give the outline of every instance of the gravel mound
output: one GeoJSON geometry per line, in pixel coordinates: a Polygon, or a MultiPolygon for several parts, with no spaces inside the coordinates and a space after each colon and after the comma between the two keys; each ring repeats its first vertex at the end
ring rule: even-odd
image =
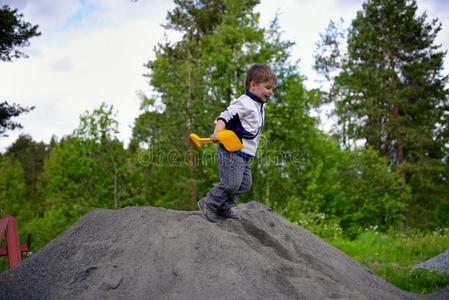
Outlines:
{"type": "Polygon", "coordinates": [[[96,210],[84,216],[68,230],[13,269],[0,274],[0,299],[256,299],[420,299],[417,295],[396,288],[309,232],[291,223],[256,201],[237,206],[243,220],[222,220],[215,224],[209,223],[197,212],[188,212],[149,207],[131,207],[118,210],[96,210]]]}
{"type": "Polygon", "coordinates": [[[424,262],[420,263],[413,267],[413,270],[422,269],[426,269],[430,271],[434,271],[440,273],[444,273],[449,275],[449,250],[445,252],[424,262]]]}

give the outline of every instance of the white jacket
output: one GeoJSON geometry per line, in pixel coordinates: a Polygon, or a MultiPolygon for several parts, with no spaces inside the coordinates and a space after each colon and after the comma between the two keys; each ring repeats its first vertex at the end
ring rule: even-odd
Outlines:
{"type": "Polygon", "coordinates": [[[243,143],[243,149],[240,151],[247,155],[243,157],[251,159],[255,157],[264,123],[264,103],[255,95],[248,91],[238,98],[231,101],[230,106],[220,114],[217,120],[223,120],[226,125],[226,129],[233,130],[243,143]]]}

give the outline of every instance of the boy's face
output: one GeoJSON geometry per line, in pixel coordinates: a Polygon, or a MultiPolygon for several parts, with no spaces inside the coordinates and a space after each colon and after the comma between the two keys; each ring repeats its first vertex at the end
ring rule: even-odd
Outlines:
{"type": "Polygon", "coordinates": [[[251,81],[249,91],[259,97],[263,102],[267,102],[271,96],[272,96],[273,92],[274,85],[272,81],[270,81],[259,83],[254,82],[256,81],[251,81]]]}

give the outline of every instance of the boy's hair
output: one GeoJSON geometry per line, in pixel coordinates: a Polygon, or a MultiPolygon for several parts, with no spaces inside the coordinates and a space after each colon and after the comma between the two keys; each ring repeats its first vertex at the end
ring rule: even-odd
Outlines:
{"type": "Polygon", "coordinates": [[[277,78],[273,71],[267,66],[263,64],[253,64],[249,69],[247,72],[245,83],[246,89],[249,89],[251,81],[253,81],[256,83],[261,83],[269,81],[272,81],[274,86],[275,84],[276,86],[277,78]]]}

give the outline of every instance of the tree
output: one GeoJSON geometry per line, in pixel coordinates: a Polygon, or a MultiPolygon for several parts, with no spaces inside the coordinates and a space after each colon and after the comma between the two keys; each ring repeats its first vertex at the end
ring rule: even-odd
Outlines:
{"type": "Polygon", "coordinates": [[[147,183],[140,181],[138,170],[136,172],[134,157],[127,155],[122,142],[118,140],[118,123],[115,119],[115,114],[112,106],[102,104],[99,108],[83,114],[80,118],[80,124],[73,134],[64,138],[58,145],[54,146],[44,164],[44,170],[39,179],[39,190],[48,207],[57,208],[62,207],[73,213],[71,217],[77,217],[92,208],[102,207],[107,208],[115,208],[142,203],[140,187],[147,183]]]}
{"type": "Polygon", "coordinates": [[[26,198],[36,212],[41,211],[41,200],[38,194],[37,187],[38,178],[42,172],[45,158],[48,156],[49,146],[42,142],[36,142],[28,135],[20,135],[18,139],[10,146],[6,149],[5,155],[19,162],[24,172],[24,176],[26,189],[26,198]]]}
{"type": "Polygon", "coordinates": [[[13,105],[8,104],[8,102],[4,102],[0,103],[0,136],[7,136],[6,133],[7,130],[13,130],[17,128],[23,128],[21,124],[16,122],[14,122],[10,119],[16,117],[25,112],[28,112],[34,109],[34,107],[26,108],[20,106],[16,104],[11,104],[13,105]]]}
{"type": "Polygon", "coordinates": [[[340,225],[348,236],[355,237],[361,230],[374,226],[379,230],[386,231],[389,227],[400,225],[404,218],[403,212],[410,200],[410,192],[409,188],[401,184],[401,178],[397,173],[389,171],[389,166],[385,157],[380,157],[375,150],[370,148],[366,149],[356,149],[352,151],[346,150],[340,153],[334,180],[339,183],[341,194],[330,202],[324,210],[325,212],[340,218],[340,225]]]}
{"type": "MultiPolygon", "coordinates": [[[[0,61],[10,62],[14,58],[27,57],[25,53],[21,52],[16,48],[21,48],[29,45],[29,39],[35,36],[39,36],[40,32],[37,31],[38,27],[22,20],[23,15],[18,13],[17,9],[12,9],[6,5],[0,8],[0,61]]],[[[19,116],[21,113],[28,112],[35,107],[24,108],[16,104],[9,105],[7,101],[0,103],[0,136],[6,136],[5,132],[8,130],[12,130],[23,127],[19,123],[11,121],[11,118],[19,116]]]]}
{"type": "Polygon", "coordinates": [[[164,163],[151,166],[153,174],[159,176],[155,186],[155,197],[167,197],[167,191],[173,192],[171,196],[173,203],[183,203],[185,208],[191,208],[195,206],[199,193],[203,194],[213,183],[208,176],[204,176],[207,164],[198,157],[198,153],[188,141],[188,136],[192,131],[207,135],[211,132],[214,120],[218,113],[225,108],[231,98],[244,91],[243,82],[245,72],[250,63],[258,60],[265,61],[269,54],[268,46],[263,41],[263,30],[257,27],[257,16],[252,9],[259,1],[238,1],[234,0],[220,1],[196,0],[198,1],[175,1],[177,6],[168,14],[166,27],[183,32],[183,40],[174,44],[167,43],[158,45],[155,59],[146,64],[150,71],[151,84],[157,94],[155,98],[144,102],[146,111],[136,121],[134,135],[151,147],[149,151],[162,158],[164,163]],[[154,109],[154,104],[162,102],[162,109],[154,109]],[[175,186],[170,182],[173,177],[179,178],[175,186]],[[164,182],[161,178],[167,178],[167,183],[164,182]]]}
{"type": "Polygon", "coordinates": [[[29,46],[29,39],[33,37],[38,36],[41,34],[38,30],[38,25],[33,25],[22,20],[23,14],[18,13],[18,9],[12,9],[6,5],[0,8],[0,61],[10,61],[14,58],[27,57],[25,53],[21,52],[17,48],[29,46]]]}
{"type": "MultiPolygon", "coordinates": [[[[447,140],[443,137],[448,128],[447,117],[449,110],[449,91],[446,86],[449,77],[442,74],[445,52],[440,51],[434,40],[441,29],[441,25],[436,19],[428,23],[426,13],[417,16],[417,5],[415,0],[368,0],[363,5],[363,10],[359,11],[347,34],[347,55],[337,60],[328,59],[329,65],[337,67],[338,73],[331,89],[338,117],[343,130],[340,136],[354,144],[363,140],[366,147],[372,147],[389,160],[401,175],[403,184],[411,187],[413,192],[413,200],[409,214],[414,214],[412,218],[431,223],[436,219],[434,215],[442,203],[449,201],[443,192],[447,187],[447,176],[444,172],[445,164],[443,159],[447,154],[447,140]]],[[[326,59],[317,60],[318,69],[326,65],[326,59]]],[[[322,57],[327,55],[324,47],[321,51],[322,57]]],[[[331,30],[325,37],[332,39],[330,33],[335,32],[331,30]]],[[[328,50],[328,54],[337,52],[328,50]]],[[[332,46],[337,43],[327,43],[332,46]]]]}
{"type": "MultiPolygon", "coordinates": [[[[383,229],[391,226],[406,197],[399,197],[391,208],[383,201],[376,205],[369,206],[365,213],[359,209],[367,188],[375,184],[381,184],[383,177],[394,183],[392,189],[380,189],[369,198],[383,200],[403,194],[404,189],[395,190],[398,179],[395,174],[389,173],[388,165],[371,152],[361,154],[358,167],[345,172],[345,167],[339,163],[346,156],[339,150],[336,142],[317,129],[318,120],[310,116],[311,109],[318,105],[321,94],[313,90],[308,92],[303,83],[304,79],[297,67],[297,62],[290,59],[290,51],[293,43],[282,39],[277,17],[267,29],[258,27],[258,16],[253,10],[258,1],[178,1],[178,12],[169,15],[180,19],[170,19],[170,28],[175,28],[183,33],[184,38],[179,43],[159,45],[156,49],[156,58],[148,63],[150,82],[157,93],[153,99],[142,99],[142,114],[136,119],[130,148],[141,158],[143,175],[147,176],[148,196],[158,205],[180,209],[190,209],[197,200],[192,192],[195,188],[199,195],[204,195],[219,179],[216,169],[214,147],[207,147],[201,151],[189,148],[188,133],[195,132],[205,136],[213,130],[213,122],[217,115],[227,107],[230,100],[244,92],[244,79],[247,68],[254,62],[265,62],[275,71],[279,80],[273,98],[266,105],[266,121],[256,158],[251,164],[254,185],[251,191],[242,195],[239,201],[258,200],[278,210],[294,221],[306,214],[317,217],[323,214],[332,215],[334,224],[341,224],[347,230],[381,224],[383,229]],[[355,177],[361,169],[365,175],[352,190],[342,185],[355,177]],[[349,204],[346,211],[338,205],[344,203],[349,204]],[[353,218],[342,219],[344,213],[350,214],[353,218]],[[204,24],[203,20],[210,20],[211,24],[204,24]],[[376,218],[370,218],[374,210],[376,218]],[[193,152],[193,161],[189,156],[193,152]]],[[[352,157],[345,161],[357,160],[352,157]]]]}
{"type": "Polygon", "coordinates": [[[81,140],[85,151],[90,152],[89,154],[94,157],[105,166],[106,169],[112,171],[112,185],[114,209],[118,207],[118,182],[119,170],[118,170],[120,162],[118,160],[120,156],[124,154],[124,146],[118,141],[117,134],[119,133],[118,128],[118,123],[115,119],[115,116],[113,110],[113,106],[108,107],[105,103],[102,103],[100,107],[91,113],[87,112],[82,116],[81,116],[79,128],[75,131],[75,136],[81,140]]]}
{"type": "MultiPolygon", "coordinates": [[[[266,114],[268,122],[264,131],[264,140],[258,154],[259,158],[253,165],[258,168],[254,178],[259,182],[252,190],[257,194],[253,198],[263,201],[294,221],[322,235],[334,236],[333,229],[341,228],[348,237],[354,237],[365,228],[375,226],[381,230],[386,230],[403,220],[403,210],[409,199],[409,190],[401,185],[399,176],[390,170],[387,161],[370,149],[340,151],[337,142],[317,129],[318,120],[310,116],[310,112],[319,102],[321,94],[313,90],[309,91],[304,88],[302,76],[293,67],[278,71],[280,81],[275,91],[276,96],[267,106],[266,114]]],[[[287,52],[281,55],[287,57],[287,52]]],[[[289,66],[285,62],[282,66],[289,66]]]]}
{"type": "Polygon", "coordinates": [[[7,213],[16,216],[20,213],[24,215],[30,212],[29,207],[29,202],[26,201],[26,190],[23,170],[18,162],[7,156],[1,155],[0,160],[0,216],[7,213]]]}

